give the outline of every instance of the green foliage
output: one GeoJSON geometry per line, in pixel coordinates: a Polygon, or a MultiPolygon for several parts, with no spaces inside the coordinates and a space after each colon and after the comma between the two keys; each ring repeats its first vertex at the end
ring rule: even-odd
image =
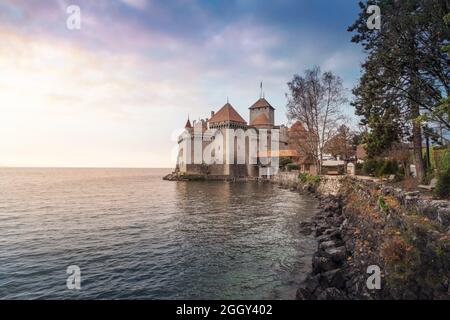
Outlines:
{"type": "Polygon", "coordinates": [[[383,196],[380,196],[378,199],[378,204],[381,209],[386,213],[388,213],[389,209],[388,205],[387,205],[385,200],[383,196]]]}
{"type": "Polygon", "coordinates": [[[380,166],[376,172],[377,176],[383,176],[388,175],[397,174],[399,170],[399,167],[396,161],[387,160],[387,161],[382,160],[380,163],[380,166]]]}
{"type": "MultiPolygon", "coordinates": [[[[393,144],[399,141],[403,135],[403,126],[399,119],[398,110],[392,109],[383,109],[382,107],[365,105],[362,101],[353,103],[356,109],[356,114],[363,117],[362,124],[367,125],[371,130],[364,135],[363,140],[368,157],[372,158],[379,156],[391,148],[393,144]]],[[[358,89],[354,90],[355,95],[358,95],[358,89]]]]}
{"type": "Polygon", "coordinates": [[[377,159],[368,159],[364,162],[363,167],[363,172],[368,175],[375,175],[379,167],[379,160],[377,159]]]}
{"type": "Polygon", "coordinates": [[[446,199],[450,197],[450,169],[447,169],[446,171],[439,174],[438,176],[436,188],[435,187],[434,193],[435,197],[439,198],[440,199],[446,199]]]}
{"type": "Polygon", "coordinates": [[[290,171],[295,170],[299,170],[299,165],[294,163],[290,163],[286,165],[287,170],[290,171]]]}
{"type": "Polygon", "coordinates": [[[280,168],[285,168],[287,165],[292,163],[291,159],[288,157],[280,157],[279,164],[280,168]]]}
{"type": "Polygon", "coordinates": [[[320,176],[318,175],[314,175],[307,173],[300,173],[298,177],[301,182],[304,183],[319,183],[320,181],[320,176]]]}
{"type": "Polygon", "coordinates": [[[359,162],[355,164],[355,171],[356,175],[360,175],[363,174],[364,170],[363,172],[363,163],[359,163],[359,162]]]}
{"type": "Polygon", "coordinates": [[[364,162],[363,167],[363,172],[368,175],[381,177],[380,176],[390,175],[394,174],[395,175],[399,173],[399,166],[397,162],[392,160],[388,160],[373,158],[375,159],[368,159],[364,162]]]}
{"type": "Polygon", "coordinates": [[[450,148],[449,148],[445,150],[444,150],[440,153],[439,160],[438,162],[437,160],[436,166],[439,171],[444,171],[450,170],[450,148]]]}
{"type": "Polygon", "coordinates": [[[348,31],[353,32],[352,42],[360,44],[367,54],[367,58],[362,66],[362,75],[359,82],[353,91],[355,98],[352,103],[361,119],[361,124],[367,126],[368,132],[365,138],[366,150],[370,158],[380,156],[395,142],[400,142],[413,137],[412,141],[415,145],[416,166],[418,174],[422,175],[423,163],[419,159],[419,149],[422,139],[420,128],[429,123],[439,124],[449,131],[450,126],[448,93],[450,89],[448,79],[450,68],[449,53],[439,49],[445,46],[449,49],[448,42],[450,31],[448,9],[448,0],[418,1],[372,0],[360,2],[360,13],[354,24],[349,27],[348,31]],[[381,30],[372,30],[367,27],[367,10],[370,5],[378,5],[383,13],[381,30]],[[426,46],[417,40],[427,33],[426,46]]]}

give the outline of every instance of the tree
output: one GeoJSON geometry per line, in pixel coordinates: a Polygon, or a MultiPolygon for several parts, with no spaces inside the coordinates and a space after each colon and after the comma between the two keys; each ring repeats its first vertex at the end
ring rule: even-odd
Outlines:
{"type": "Polygon", "coordinates": [[[357,144],[353,143],[358,139],[355,139],[356,135],[350,131],[350,128],[345,125],[341,125],[338,129],[336,135],[331,138],[325,146],[324,152],[332,154],[335,157],[339,157],[344,160],[349,160],[356,155],[356,148],[357,144]]]}
{"type": "MultiPolygon", "coordinates": [[[[368,69],[361,78],[358,85],[352,90],[355,97],[351,104],[355,107],[355,113],[361,117],[360,124],[368,129],[362,136],[362,142],[365,146],[366,152],[369,158],[375,158],[390,148],[395,143],[400,141],[407,131],[407,121],[403,119],[402,114],[404,114],[403,106],[394,99],[386,95],[382,95],[383,87],[368,69]]],[[[368,67],[370,63],[366,63],[363,68],[368,67]]]]}
{"type": "Polygon", "coordinates": [[[391,0],[372,0],[369,5],[379,5],[382,16],[381,30],[371,30],[367,28],[368,13],[366,13],[369,3],[360,3],[361,11],[358,18],[348,31],[357,33],[352,37],[353,42],[361,44],[369,56],[363,65],[363,75],[354,91],[356,98],[354,105],[370,129],[368,140],[368,153],[380,153],[384,147],[389,148],[392,143],[411,138],[414,148],[414,161],[419,180],[424,176],[424,167],[422,155],[422,129],[423,121],[432,121],[450,129],[450,123],[442,112],[436,112],[442,101],[449,98],[449,78],[450,62],[448,54],[441,48],[448,43],[449,26],[441,20],[449,11],[449,2],[445,0],[407,0],[403,1],[391,0]]]}
{"type": "Polygon", "coordinates": [[[386,151],[385,152],[385,153],[381,155],[392,160],[393,160],[400,164],[403,168],[404,173],[405,177],[409,177],[410,175],[409,162],[411,155],[411,153],[407,144],[401,143],[393,143],[390,149],[386,151]]]}
{"type": "Polygon", "coordinates": [[[306,133],[305,146],[308,152],[316,166],[320,175],[321,171],[323,156],[323,151],[326,144],[336,133],[337,129],[344,119],[343,115],[341,111],[341,106],[347,101],[344,94],[342,79],[331,72],[327,72],[321,73],[319,66],[312,69],[306,70],[304,76],[294,75],[293,79],[287,84],[290,92],[286,95],[288,100],[287,107],[287,115],[289,120],[298,120],[305,127],[306,133]]]}

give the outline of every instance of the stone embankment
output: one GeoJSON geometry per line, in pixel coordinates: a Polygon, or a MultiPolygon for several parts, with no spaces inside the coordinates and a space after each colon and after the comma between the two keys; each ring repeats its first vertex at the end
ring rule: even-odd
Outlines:
{"type": "Polygon", "coordinates": [[[282,173],[273,180],[288,188],[317,197],[320,210],[311,223],[302,227],[313,229],[318,245],[312,260],[312,270],[297,292],[297,299],[450,299],[450,202],[424,199],[417,193],[410,193],[378,183],[349,177],[321,177],[320,182],[310,183],[300,183],[295,173],[282,173]],[[374,267],[380,270],[380,288],[366,285],[375,278],[369,279],[373,274],[374,267]]]}
{"type": "Polygon", "coordinates": [[[217,175],[189,174],[190,175],[184,174],[171,173],[163,177],[163,180],[172,181],[220,181],[239,182],[254,181],[258,181],[258,179],[257,178],[247,177],[233,177],[217,175]]]}

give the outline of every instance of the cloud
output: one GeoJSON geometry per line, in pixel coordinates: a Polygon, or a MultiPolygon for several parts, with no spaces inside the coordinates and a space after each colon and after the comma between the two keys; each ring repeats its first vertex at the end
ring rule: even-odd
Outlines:
{"type": "Polygon", "coordinates": [[[65,22],[67,15],[64,9],[70,1],[63,0],[45,1],[5,0],[0,3],[0,89],[0,136],[13,137],[7,141],[0,141],[3,155],[9,154],[9,163],[26,159],[38,159],[42,163],[55,159],[73,165],[92,162],[110,164],[116,159],[115,165],[125,163],[128,155],[131,164],[149,162],[149,166],[168,161],[173,143],[170,139],[173,130],[183,125],[188,112],[192,118],[207,117],[210,110],[217,110],[230,97],[232,103],[244,118],[248,118],[248,107],[259,97],[259,83],[263,80],[266,96],[277,109],[276,123],[286,122],[284,112],[286,85],[292,75],[316,64],[341,74],[348,83],[352,81],[359,56],[352,46],[339,42],[336,33],[317,30],[304,23],[303,11],[295,11],[298,2],[288,0],[275,4],[268,1],[229,1],[225,2],[182,0],[167,1],[119,0],[76,0],[82,10],[82,29],[77,31],[68,31],[65,22]],[[150,157],[148,150],[157,150],[158,159],[150,157]],[[84,150],[87,158],[77,155],[84,150]],[[67,160],[60,154],[71,155],[67,160]]]}
{"type": "Polygon", "coordinates": [[[345,47],[338,50],[329,55],[323,63],[322,66],[324,70],[328,70],[336,72],[344,72],[354,68],[359,65],[363,58],[363,54],[351,47],[345,47]]]}
{"type": "Polygon", "coordinates": [[[120,0],[120,1],[129,6],[133,7],[137,9],[145,9],[145,8],[147,5],[147,1],[145,0],[120,0]]]}
{"type": "Polygon", "coordinates": [[[148,60],[138,55],[124,54],[115,54],[100,51],[92,52],[74,43],[50,40],[42,36],[26,36],[13,30],[1,30],[0,37],[8,46],[0,46],[0,115],[0,136],[8,138],[0,139],[0,147],[3,163],[14,165],[54,165],[59,161],[60,165],[89,166],[89,163],[102,163],[108,166],[159,166],[170,159],[171,132],[184,120],[188,106],[205,106],[195,82],[181,82],[175,77],[164,73],[156,61],[148,60]],[[110,156],[128,153],[130,158],[110,156]],[[151,149],[160,150],[152,156],[151,149]]]}

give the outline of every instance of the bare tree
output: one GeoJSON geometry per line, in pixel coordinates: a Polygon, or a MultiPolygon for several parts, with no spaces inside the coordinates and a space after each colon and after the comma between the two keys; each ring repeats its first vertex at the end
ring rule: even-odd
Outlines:
{"type": "Polygon", "coordinates": [[[341,106],[347,102],[341,77],[335,75],[331,72],[327,72],[321,73],[319,66],[306,71],[304,76],[295,75],[292,81],[288,83],[289,91],[286,95],[288,100],[287,107],[287,115],[290,120],[297,120],[302,123],[306,130],[307,140],[305,138],[306,148],[314,160],[319,174],[322,170],[324,148],[328,141],[336,134],[338,129],[345,119],[342,112],[341,106]]]}
{"type": "Polygon", "coordinates": [[[356,155],[356,151],[357,145],[354,143],[355,139],[355,133],[352,132],[349,127],[345,125],[341,125],[338,129],[336,134],[325,144],[324,151],[326,153],[330,153],[334,157],[341,157],[341,161],[342,160],[348,161],[356,155]]]}

